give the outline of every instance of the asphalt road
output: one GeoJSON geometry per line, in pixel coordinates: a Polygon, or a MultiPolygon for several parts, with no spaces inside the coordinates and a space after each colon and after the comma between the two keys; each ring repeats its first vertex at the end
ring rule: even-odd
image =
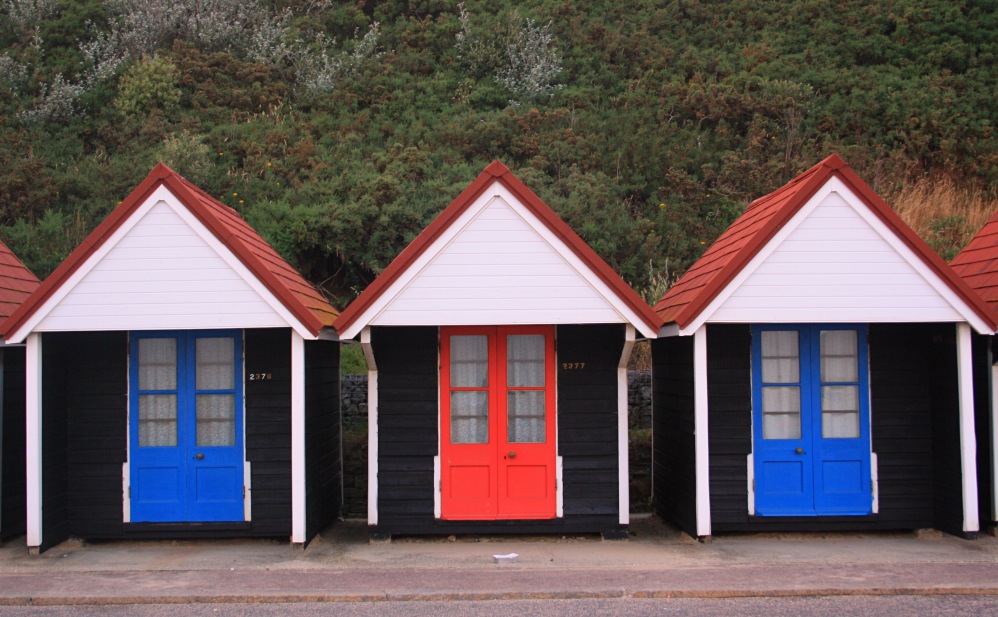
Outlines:
{"type": "Polygon", "coordinates": [[[922,615],[937,617],[998,615],[998,596],[867,596],[710,599],[659,599],[475,601],[431,602],[350,602],[315,604],[205,604],[98,606],[0,607],[0,617],[72,616],[77,617],[181,617],[300,617],[322,615],[341,617],[548,617],[559,616],[586,617],[664,617],[682,616],[713,617],[906,617],[922,615]]]}

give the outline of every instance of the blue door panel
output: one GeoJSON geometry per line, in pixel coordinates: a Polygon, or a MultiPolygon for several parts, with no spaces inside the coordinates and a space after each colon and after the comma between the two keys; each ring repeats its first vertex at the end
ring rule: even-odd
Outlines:
{"type": "Polygon", "coordinates": [[[865,326],[809,325],[771,325],[753,327],[753,442],[755,481],[755,513],[760,516],[866,515],[872,513],[867,355],[865,326]],[[762,424],[762,378],[760,349],[762,331],[793,330],[799,332],[800,398],[800,439],[764,439],[762,424]],[[857,387],[859,394],[859,424],[857,436],[846,438],[823,437],[822,414],[822,385],[841,385],[836,382],[821,382],[820,332],[829,330],[855,330],[858,338],[858,381],[848,383],[857,387]]]}
{"type": "Polygon", "coordinates": [[[241,362],[241,334],[237,331],[133,332],[131,345],[129,430],[130,436],[131,522],[219,522],[244,520],[243,483],[243,438],[241,362]],[[167,392],[176,395],[176,446],[141,447],[139,437],[139,396],[150,392],[139,389],[138,344],[144,338],[170,338],[176,340],[177,372],[176,388],[167,392]],[[229,445],[199,446],[198,441],[197,398],[199,394],[222,394],[234,398],[234,437],[229,445]],[[218,390],[197,390],[197,340],[206,338],[230,338],[233,347],[231,386],[218,390]]]}

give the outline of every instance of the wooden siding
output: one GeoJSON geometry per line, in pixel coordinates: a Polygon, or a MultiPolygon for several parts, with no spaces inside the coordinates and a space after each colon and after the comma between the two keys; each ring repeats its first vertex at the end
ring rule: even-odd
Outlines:
{"type": "Polygon", "coordinates": [[[34,329],[40,331],[193,329],[239,327],[279,327],[289,325],[218,253],[229,250],[220,245],[210,245],[165,201],[160,201],[83,277],[34,329]]]}
{"type": "Polygon", "coordinates": [[[994,527],[998,517],[994,511],[994,494],[995,488],[992,465],[995,444],[992,443],[994,415],[991,408],[992,400],[992,388],[998,384],[991,384],[992,361],[994,357],[993,346],[998,337],[991,335],[982,336],[973,334],[973,357],[975,412],[975,422],[977,442],[977,465],[979,493],[979,518],[982,531],[989,527],[994,527]]]}
{"type": "Polygon", "coordinates": [[[913,529],[936,526],[947,531],[958,530],[962,518],[959,476],[952,476],[954,463],[959,472],[959,447],[957,430],[955,345],[952,324],[870,324],[871,433],[878,466],[879,514],[856,517],[760,517],[747,515],[747,456],[751,451],[750,326],[712,325],[708,331],[708,379],[710,414],[711,515],[713,532],[756,531],[913,529]]]}
{"type": "Polygon", "coordinates": [[[564,518],[545,521],[442,521],[434,518],[433,458],[438,453],[438,330],[434,327],[373,327],[372,344],[378,368],[378,433],[379,437],[378,496],[379,522],[373,532],[380,534],[597,532],[619,530],[617,442],[617,364],[623,346],[624,328],[621,324],[597,326],[559,326],[557,331],[558,381],[558,448],[563,460],[564,518]],[[585,370],[562,370],[561,362],[585,363],[585,370]]]}
{"type": "MultiPolygon", "coordinates": [[[[120,534],[123,515],[122,467],[127,458],[127,361],[128,339],[126,332],[65,333],[66,344],[64,352],[66,391],[67,461],[68,467],[66,493],[68,504],[67,517],[70,535],[76,537],[105,537],[120,534]]],[[[47,372],[42,375],[46,385],[52,374],[47,372]]],[[[43,467],[43,472],[48,480],[47,470],[43,467]]],[[[48,508],[43,501],[43,510],[48,508]]]]}
{"type": "Polygon", "coordinates": [[[0,515],[0,540],[6,539],[25,533],[26,527],[26,486],[25,463],[26,454],[25,431],[25,349],[21,347],[8,347],[0,351],[3,356],[2,444],[0,444],[2,459],[2,477],[0,481],[2,508],[0,515]]]}
{"type": "Polygon", "coordinates": [[[708,395],[708,439],[710,474],[710,503],[712,532],[725,531],[736,525],[744,525],[748,520],[748,468],[747,457],[752,451],[751,328],[746,325],[709,325],[707,331],[708,395]]]}
{"type": "Polygon", "coordinates": [[[42,400],[42,439],[41,454],[43,474],[41,495],[42,501],[42,542],[39,548],[45,550],[68,538],[70,533],[69,528],[67,496],[67,440],[66,411],[67,392],[65,376],[68,368],[65,351],[67,346],[66,336],[57,334],[46,334],[41,336],[42,356],[42,375],[58,377],[45,382],[42,400]]]}
{"type": "Polygon", "coordinates": [[[622,325],[576,325],[558,327],[556,337],[557,352],[558,452],[563,461],[564,515],[566,519],[575,516],[607,517],[607,521],[590,531],[607,531],[619,527],[619,479],[617,419],[617,368],[623,347],[625,331],[622,325]],[[584,369],[572,369],[578,363],[584,363],[584,369]]]}
{"type": "Polygon", "coordinates": [[[264,373],[272,375],[272,379],[245,382],[246,404],[246,456],[251,465],[252,517],[252,535],[267,535],[290,538],[291,530],[291,333],[289,328],[248,330],[245,334],[245,373],[264,373]]]}
{"type": "MultiPolygon", "coordinates": [[[[51,333],[43,335],[43,369],[45,377],[43,401],[43,550],[71,536],[86,538],[159,538],[256,536],[288,538],[291,528],[290,475],[290,328],[253,330],[245,332],[245,373],[270,373],[272,380],[246,381],[246,450],[252,473],[252,522],[218,523],[122,524],[122,467],[127,455],[127,332],[51,333]]],[[[316,402],[339,393],[317,379],[313,389],[316,402]]]]}
{"type": "Polygon", "coordinates": [[[963,507],[961,451],[955,327],[950,323],[933,329],[930,352],[931,356],[930,369],[927,379],[930,385],[932,409],[932,456],[933,468],[934,526],[944,531],[957,535],[963,535],[963,507]]]}
{"type": "Polygon", "coordinates": [[[338,343],[323,341],[305,341],[306,367],[306,407],[305,430],[306,464],[306,542],[339,517],[342,500],[343,477],[341,447],[340,373],[339,369],[340,347],[338,343]]]}
{"type": "Polygon", "coordinates": [[[438,452],[438,330],[434,327],[372,328],[372,346],[378,369],[378,504],[379,526],[392,534],[400,527],[432,525],[434,520],[433,458],[438,452]]]}
{"type": "Polygon", "coordinates": [[[653,431],[653,507],[660,516],[677,525],[689,535],[696,536],[696,489],[694,403],[694,360],[693,337],[669,337],[651,341],[653,365],[652,379],[653,431]]]}
{"type": "Polygon", "coordinates": [[[519,213],[500,196],[496,196],[461,229],[456,235],[370,323],[381,326],[426,325],[440,324],[453,325],[558,324],[587,323],[624,323],[624,319],[602,295],[536,230],[543,226],[523,209],[519,213]]]}
{"type": "Polygon", "coordinates": [[[803,322],[819,323],[880,322],[963,322],[963,316],[926,279],[883,235],[857,212],[857,208],[866,208],[854,195],[843,189],[843,194],[831,192],[810,213],[737,288],[711,316],[712,321],[752,323],[803,322]]]}

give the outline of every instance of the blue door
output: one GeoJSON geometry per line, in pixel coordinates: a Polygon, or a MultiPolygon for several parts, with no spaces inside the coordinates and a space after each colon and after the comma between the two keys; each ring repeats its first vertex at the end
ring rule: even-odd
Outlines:
{"type": "Polygon", "coordinates": [[[756,514],[762,516],[864,515],[872,513],[872,485],[870,469],[869,397],[867,349],[867,330],[865,325],[766,325],[753,327],[753,440],[756,514]]]}
{"type": "Polygon", "coordinates": [[[131,335],[129,405],[131,512],[131,522],[199,522],[244,520],[243,493],[243,425],[241,366],[242,362],[241,335],[239,331],[189,331],[185,332],[140,332],[131,335]]]}

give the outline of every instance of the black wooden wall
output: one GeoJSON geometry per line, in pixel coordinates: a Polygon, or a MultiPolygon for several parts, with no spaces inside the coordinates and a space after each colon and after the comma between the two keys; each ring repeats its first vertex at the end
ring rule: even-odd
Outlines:
{"type": "MultiPolygon", "coordinates": [[[[962,496],[960,490],[960,455],[954,326],[950,324],[874,324],[870,326],[871,427],[873,450],[878,456],[879,514],[857,517],[757,517],[747,514],[747,456],[752,450],[751,421],[751,333],[748,325],[712,325],[708,327],[708,381],[711,519],[713,531],[914,529],[933,526],[958,535],[962,527],[962,496]]],[[[681,483],[691,481],[692,452],[685,455],[690,462],[677,468],[685,480],[674,481],[659,476],[666,471],[660,456],[670,457],[667,446],[675,448],[691,440],[692,404],[681,402],[692,395],[691,377],[680,367],[670,367],[679,372],[674,380],[657,372],[670,370],[669,352],[692,363],[692,352],[666,339],[652,345],[655,368],[655,432],[678,430],[682,437],[655,435],[656,450],[655,509],[690,533],[694,531],[689,516],[696,503],[681,483]],[[669,503],[677,495],[679,503],[669,503]]]]}
{"type": "Polygon", "coordinates": [[[963,526],[962,477],[957,364],[955,327],[951,323],[933,327],[930,348],[931,360],[928,380],[930,385],[932,418],[932,442],[934,513],[934,526],[949,533],[961,535],[963,526]]]}
{"type": "Polygon", "coordinates": [[[245,372],[269,374],[272,379],[245,381],[246,409],[246,455],[251,467],[252,531],[245,534],[289,538],[291,533],[291,334],[289,329],[261,329],[245,331],[245,372]]]}
{"type": "Polygon", "coordinates": [[[437,365],[438,331],[436,327],[415,327],[381,328],[372,328],[372,346],[378,370],[378,529],[389,533],[414,533],[432,526],[434,513],[433,458],[437,453],[438,401],[437,365]]]}
{"type": "Polygon", "coordinates": [[[563,462],[564,511],[565,519],[576,518],[576,523],[593,531],[610,531],[619,528],[619,493],[617,369],[623,347],[625,330],[623,325],[566,325],[557,327],[557,344],[558,452],[563,462]],[[581,363],[586,367],[581,370],[567,368],[581,363]]]}
{"type": "Polygon", "coordinates": [[[42,400],[42,467],[44,474],[42,481],[42,551],[68,538],[70,532],[68,516],[67,475],[67,385],[65,356],[69,341],[67,335],[55,334],[42,334],[42,373],[51,379],[46,380],[42,400]]]}
{"type": "MultiPolygon", "coordinates": [[[[252,522],[197,524],[122,524],[122,465],[127,459],[127,332],[43,334],[43,550],[71,536],[83,538],[237,536],[290,537],[291,527],[290,329],[260,329],[245,331],[245,373],[269,373],[271,380],[245,381],[246,413],[246,456],[251,465],[252,522]]],[[[314,527],[335,516],[339,506],[339,464],[338,345],[319,343],[306,345],[306,361],[316,360],[306,384],[306,400],[312,412],[305,421],[333,440],[328,451],[318,446],[317,437],[311,443],[313,470],[316,474],[333,466],[331,476],[312,475],[311,491],[332,496],[310,515],[314,527]]]]}
{"type": "Polygon", "coordinates": [[[616,370],[623,344],[623,326],[601,325],[597,326],[559,326],[557,330],[558,379],[558,450],[563,459],[564,518],[544,521],[442,521],[434,518],[433,458],[438,452],[438,329],[434,327],[372,328],[372,345],[378,368],[378,524],[374,531],[380,534],[527,532],[593,532],[619,530],[617,460],[617,393],[616,370]],[[564,370],[561,362],[585,363],[586,370],[564,370]]]}
{"type": "Polygon", "coordinates": [[[653,365],[652,381],[653,421],[653,508],[664,518],[675,523],[684,531],[693,536],[697,535],[696,524],[695,493],[696,489],[695,459],[693,337],[669,337],[651,341],[653,365]]]}
{"type": "Polygon", "coordinates": [[[992,432],[991,389],[996,385],[990,383],[991,376],[992,359],[996,357],[993,352],[993,346],[998,337],[973,334],[974,369],[975,423],[977,440],[979,516],[982,531],[987,527],[994,527],[996,520],[996,514],[992,509],[994,494],[994,487],[992,473],[992,454],[994,445],[992,441],[992,432]]]}
{"type": "Polygon", "coordinates": [[[26,526],[25,425],[25,349],[21,347],[8,347],[0,350],[3,355],[3,435],[0,454],[2,454],[2,477],[0,481],[2,508],[0,515],[0,541],[25,533],[26,526]]]}
{"type": "Polygon", "coordinates": [[[306,541],[310,539],[339,516],[343,493],[342,488],[343,477],[341,452],[340,375],[339,367],[340,343],[321,341],[307,341],[305,345],[306,365],[305,451],[306,459],[306,541]]]}

